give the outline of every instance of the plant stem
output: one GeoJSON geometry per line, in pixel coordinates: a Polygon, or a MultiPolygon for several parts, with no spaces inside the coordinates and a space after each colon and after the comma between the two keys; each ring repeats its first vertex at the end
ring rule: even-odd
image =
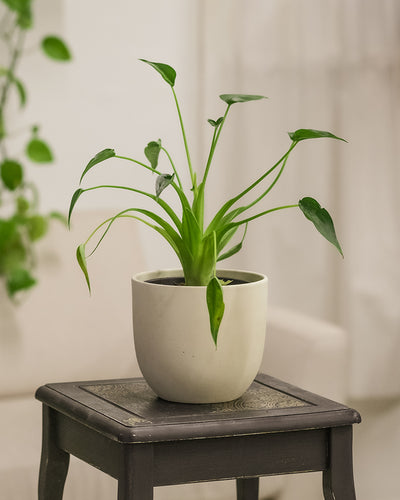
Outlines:
{"type": "Polygon", "coordinates": [[[182,184],[180,178],[173,161],[170,155],[167,150],[163,147],[160,148],[166,153],[166,154],[170,162],[174,172],[180,188],[183,192],[183,190],[182,184]]]}
{"type": "Polygon", "coordinates": [[[233,222],[229,224],[229,228],[242,225],[242,224],[246,224],[258,218],[275,211],[291,208],[299,207],[299,204],[294,204],[292,205],[288,205],[276,207],[262,212],[248,218],[239,221],[233,222]]]}
{"type": "Polygon", "coordinates": [[[8,93],[18,61],[22,53],[25,35],[24,31],[18,27],[17,36],[17,40],[14,47],[11,50],[11,55],[10,64],[6,76],[6,80],[3,85],[1,90],[0,97],[0,123],[1,127],[0,142],[2,154],[6,157],[7,156],[6,147],[5,149],[4,139],[6,135],[5,129],[4,110],[7,100],[8,93]]]}
{"type": "Polygon", "coordinates": [[[231,105],[228,105],[225,112],[223,119],[217,130],[214,131],[213,139],[211,145],[210,151],[206,166],[205,171],[203,178],[202,183],[205,184],[207,178],[214,154],[221,132],[221,131],[226,119],[231,105]]]}
{"type": "Polygon", "coordinates": [[[156,173],[160,176],[160,172],[137,160],[127,157],[116,155],[115,154],[115,158],[117,158],[130,161],[135,163],[149,170],[154,173],[156,173]]]}
{"type": "Polygon", "coordinates": [[[197,191],[197,186],[196,177],[193,170],[192,165],[190,154],[187,141],[185,130],[181,113],[180,108],[176,94],[174,88],[171,86],[179,118],[185,148],[188,164],[194,194],[196,197],[197,191]]]}
{"type": "Polygon", "coordinates": [[[137,193],[145,196],[150,198],[159,204],[171,218],[178,230],[180,230],[181,226],[181,222],[170,206],[163,200],[150,193],[140,190],[132,188],[126,186],[106,185],[100,185],[84,189],[83,192],[91,191],[97,189],[109,188],[114,189],[120,189],[129,191],[137,193]]]}
{"type": "Polygon", "coordinates": [[[227,201],[217,213],[212,220],[207,228],[206,233],[207,234],[216,229],[218,225],[224,216],[231,207],[244,196],[253,189],[261,182],[281,164],[288,156],[295,146],[296,146],[297,142],[293,141],[290,147],[286,153],[266,172],[261,176],[247,188],[237,195],[231,199],[227,201]]]}
{"type": "MultiPolygon", "coordinates": [[[[243,207],[238,211],[236,215],[238,215],[243,212],[246,211],[255,205],[265,197],[272,189],[275,185],[279,179],[286,165],[290,152],[292,148],[291,148],[285,156],[281,167],[277,175],[273,181],[267,189],[258,197],[252,202],[249,204],[243,207]]],[[[296,145],[293,142],[292,145],[296,145]]]]}

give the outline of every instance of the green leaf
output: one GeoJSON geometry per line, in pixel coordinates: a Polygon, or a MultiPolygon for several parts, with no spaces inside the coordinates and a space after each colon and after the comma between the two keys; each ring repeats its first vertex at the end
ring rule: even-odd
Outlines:
{"type": "MultiPolygon", "coordinates": [[[[15,238],[17,225],[14,219],[5,220],[0,218],[0,250],[2,250],[15,238]]],[[[4,252],[0,252],[1,255],[4,252]]]]}
{"type": "Polygon", "coordinates": [[[224,314],[225,306],[223,299],[223,294],[222,287],[217,277],[213,277],[207,286],[206,294],[206,298],[209,315],[210,323],[210,327],[213,340],[217,347],[217,342],[220,325],[224,314]]]}
{"type": "Polygon", "coordinates": [[[229,105],[231,105],[235,103],[241,103],[258,100],[265,99],[267,99],[267,97],[259,95],[237,94],[223,94],[219,96],[219,97],[229,105]]]}
{"type": "Polygon", "coordinates": [[[340,245],[337,239],[333,221],[326,209],[322,208],[316,200],[310,197],[305,197],[299,201],[299,206],[305,217],[311,221],[319,232],[331,243],[336,247],[343,258],[343,253],[340,245]]]}
{"type": "Polygon", "coordinates": [[[80,244],[77,249],[76,254],[78,263],[81,269],[84,274],[89,291],[91,293],[91,289],[89,277],[87,269],[87,266],[85,252],[85,244],[80,244]]]}
{"type": "Polygon", "coordinates": [[[304,140],[318,138],[331,138],[347,142],[346,140],[336,136],[329,132],[316,130],[312,129],[299,129],[294,132],[289,132],[288,134],[290,138],[294,141],[298,142],[304,140]]]}
{"type": "Polygon", "coordinates": [[[158,199],[163,190],[173,182],[174,178],[174,174],[161,174],[157,176],[156,183],[156,196],[158,199]]]}
{"type": "Polygon", "coordinates": [[[26,290],[30,288],[36,284],[36,279],[32,276],[28,270],[21,268],[17,268],[12,270],[10,274],[7,276],[6,285],[7,290],[8,294],[12,297],[19,291],[26,290]]]}
{"type": "MultiPolygon", "coordinates": [[[[223,254],[218,257],[217,261],[221,261],[226,259],[234,255],[239,252],[242,248],[244,239],[246,235],[247,232],[248,222],[245,227],[245,230],[242,238],[240,242],[232,247],[232,248],[223,254]]],[[[235,227],[232,229],[236,229],[239,227],[235,227]]]]}
{"type": "Polygon", "coordinates": [[[28,231],[28,235],[31,241],[36,241],[42,238],[46,233],[48,228],[48,224],[46,218],[40,215],[35,215],[26,220],[26,226],[28,231]]]}
{"type": "Polygon", "coordinates": [[[45,54],[52,59],[59,61],[69,61],[71,58],[71,54],[67,46],[63,40],[59,37],[55,36],[46,36],[42,41],[41,46],[45,54]]]}
{"type": "Polygon", "coordinates": [[[4,160],[0,167],[1,170],[0,175],[2,180],[4,184],[8,189],[12,191],[21,185],[23,178],[23,169],[21,165],[17,162],[13,160],[4,160]]]}
{"type": "Polygon", "coordinates": [[[24,215],[28,210],[30,206],[30,205],[29,201],[25,198],[21,196],[19,196],[16,201],[16,205],[17,213],[20,215],[24,215]]]}
{"type": "Polygon", "coordinates": [[[201,230],[197,220],[190,208],[184,207],[182,215],[182,222],[181,231],[182,239],[190,253],[192,254],[198,250],[201,240],[201,230]]]}
{"type": "Polygon", "coordinates": [[[160,139],[157,141],[152,141],[148,143],[144,151],[146,157],[149,161],[153,169],[157,169],[159,155],[161,148],[161,141],[160,139]]]}
{"type": "Polygon", "coordinates": [[[68,215],[68,226],[70,225],[70,221],[73,209],[80,196],[81,196],[84,191],[83,189],[78,188],[74,193],[71,199],[68,215]]]}
{"type": "Polygon", "coordinates": [[[211,119],[208,119],[208,123],[214,127],[215,128],[219,126],[222,122],[224,118],[222,117],[220,117],[215,121],[211,119]]]}
{"type": "Polygon", "coordinates": [[[36,138],[32,138],[29,142],[26,149],[26,153],[29,159],[34,162],[39,163],[48,163],[53,161],[53,156],[51,151],[48,145],[43,141],[36,138]]]}
{"type": "Polygon", "coordinates": [[[85,168],[82,174],[80,179],[80,183],[81,183],[83,178],[90,169],[97,164],[106,160],[112,157],[115,157],[115,153],[114,149],[113,149],[108,148],[101,151],[94,156],[89,162],[85,168]]]}
{"type": "Polygon", "coordinates": [[[31,28],[32,23],[31,0],[2,0],[9,8],[17,13],[17,24],[23,29],[31,28]]]}
{"type": "Polygon", "coordinates": [[[158,71],[164,80],[172,87],[174,86],[176,77],[176,71],[170,66],[166,64],[161,63],[153,62],[143,59],[139,59],[139,60],[148,64],[158,71]]]}

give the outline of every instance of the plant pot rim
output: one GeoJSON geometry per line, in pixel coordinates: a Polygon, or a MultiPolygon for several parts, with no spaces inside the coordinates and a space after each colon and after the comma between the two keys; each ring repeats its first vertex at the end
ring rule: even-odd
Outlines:
{"type": "MultiPolygon", "coordinates": [[[[251,286],[262,281],[268,281],[268,277],[261,273],[252,271],[233,269],[227,269],[217,269],[216,273],[219,278],[234,279],[241,279],[247,283],[233,284],[228,287],[247,286],[251,286]]],[[[173,269],[164,269],[141,272],[136,274],[132,277],[132,281],[140,283],[145,285],[152,286],[172,287],[176,288],[176,285],[172,284],[160,284],[152,282],[148,282],[147,280],[160,278],[173,277],[183,277],[183,269],[178,269],[171,268],[173,269]]],[[[197,289],[206,288],[206,286],[187,286],[186,284],[185,289],[193,288],[197,289]]]]}

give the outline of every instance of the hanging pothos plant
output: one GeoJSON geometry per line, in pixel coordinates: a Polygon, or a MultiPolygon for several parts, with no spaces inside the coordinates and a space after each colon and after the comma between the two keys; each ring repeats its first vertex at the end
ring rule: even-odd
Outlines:
{"type": "MultiPolygon", "coordinates": [[[[34,249],[36,242],[46,235],[49,219],[54,218],[65,221],[64,216],[57,212],[42,214],[39,210],[39,192],[34,183],[29,179],[28,172],[31,163],[38,165],[44,165],[53,162],[53,154],[49,145],[42,137],[40,127],[36,124],[26,126],[27,136],[24,140],[25,144],[21,149],[20,140],[14,141],[15,136],[23,129],[14,116],[11,117],[10,108],[13,104],[14,94],[18,97],[20,110],[25,107],[27,100],[27,85],[19,78],[17,70],[20,62],[24,55],[24,44],[27,33],[32,27],[33,22],[32,9],[32,0],[0,0],[0,50],[5,58],[0,65],[0,277],[10,298],[14,298],[18,292],[31,288],[36,282],[33,272],[35,265],[34,249]],[[18,143],[17,150],[14,143],[18,143]]],[[[41,51],[50,59],[63,62],[71,59],[70,52],[63,40],[56,36],[46,36],[40,43],[41,51]]]]}

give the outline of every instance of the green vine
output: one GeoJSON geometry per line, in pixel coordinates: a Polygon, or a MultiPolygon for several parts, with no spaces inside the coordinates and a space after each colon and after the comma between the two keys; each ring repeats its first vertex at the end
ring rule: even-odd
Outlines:
{"type": "MultiPolygon", "coordinates": [[[[16,151],[12,141],[13,133],[12,129],[15,125],[15,115],[13,99],[17,95],[20,111],[24,108],[27,102],[27,93],[26,86],[18,76],[19,65],[24,56],[24,49],[27,32],[33,27],[32,0],[0,0],[0,50],[4,59],[0,64],[0,277],[10,298],[14,298],[18,292],[29,289],[37,283],[34,274],[35,264],[35,243],[46,235],[50,218],[54,218],[65,222],[64,216],[57,212],[42,214],[39,209],[39,192],[37,187],[28,177],[27,173],[29,164],[43,165],[53,162],[53,154],[49,145],[41,136],[39,126],[36,124],[26,127],[30,132],[26,140],[23,155],[16,151]],[[12,110],[14,116],[10,120],[12,110]]],[[[54,36],[45,36],[41,42],[40,49],[49,58],[56,61],[69,61],[71,57],[70,52],[63,40],[54,36]]]]}

